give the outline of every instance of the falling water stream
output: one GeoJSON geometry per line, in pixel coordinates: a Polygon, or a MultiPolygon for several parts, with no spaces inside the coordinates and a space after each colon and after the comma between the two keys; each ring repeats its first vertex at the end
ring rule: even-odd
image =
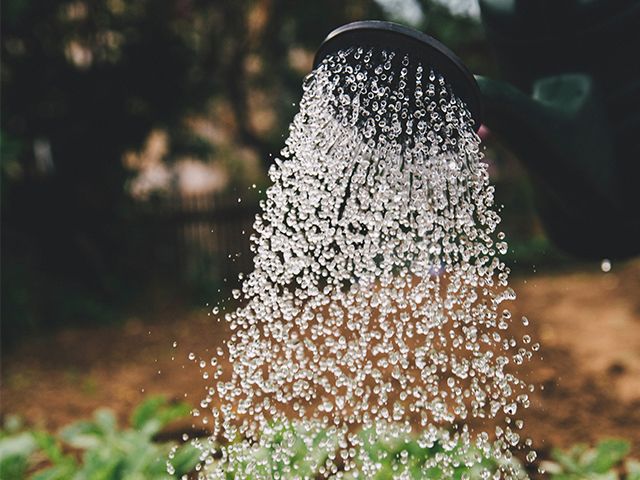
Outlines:
{"type": "MultiPolygon", "coordinates": [[[[516,338],[507,304],[516,297],[508,282],[509,270],[499,257],[507,251],[504,234],[496,230],[500,221],[471,115],[441,75],[405,56],[380,49],[347,49],[328,57],[305,79],[303,97],[284,149],[268,173],[272,181],[255,222],[252,240],[254,267],[236,294],[244,305],[225,317],[231,333],[225,345],[211,361],[210,390],[198,413],[213,431],[208,441],[197,442],[203,451],[200,478],[273,478],[269,465],[293,455],[294,444],[301,436],[307,444],[314,477],[374,478],[381,464],[364,453],[365,443],[381,439],[415,438],[422,449],[439,445],[441,451],[422,466],[425,474],[437,467],[446,479],[461,461],[477,468],[478,478],[515,478],[520,474],[508,463],[515,449],[532,459],[531,441],[522,434],[521,410],[529,405],[532,388],[517,372],[539,347],[526,335],[516,338]],[[483,458],[499,458],[502,466],[494,473],[480,465],[483,458]],[[258,455],[266,447],[270,455],[258,455]]],[[[310,474],[292,469],[283,478],[303,478],[310,474]]]]}

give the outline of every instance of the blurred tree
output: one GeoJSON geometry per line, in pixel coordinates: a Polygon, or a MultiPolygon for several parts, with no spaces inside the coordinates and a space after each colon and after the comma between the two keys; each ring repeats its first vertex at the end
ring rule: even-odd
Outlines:
{"type": "Polygon", "coordinates": [[[87,307],[96,302],[111,302],[119,291],[120,274],[131,260],[126,257],[127,233],[123,230],[125,169],[120,159],[124,150],[138,145],[154,125],[174,126],[198,95],[189,89],[190,67],[197,55],[175,25],[187,14],[175,1],[129,2],[113,1],[93,1],[9,1],[4,4],[2,48],[3,220],[3,325],[12,324],[10,316],[39,317],[54,320],[59,312],[64,316],[87,315],[87,307]],[[27,284],[16,284],[14,274],[28,279],[27,284]]]}
{"type": "Polygon", "coordinates": [[[105,305],[115,306],[139,287],[149,265],[140,262],[145,240],[130,222],[125,185],[128,173],[121,159],[125,150],[138,149],[153,128],[164,128],[172,138],[171,156],[202,147],[188,130],[184,122],[188,115],[208,115],[213,102],[226,105],[231,117],[229,134],[236,143],[252,148],[265,160],[282,145],[281,133],[295,110],[292,102],[299,97],[301,76],[310,68],[312,52],[327,32],[340,24],[362,18],[382,18],[381,8],[372,0],[305,2],[293,0],[245,0],[223,1],[173,0],[6,0],[3,5],[2,26],[2,276],[2,321],[4,333],[28,321],[53,323],[96,318],[105,305]],[[256,109],[272,112],[273,122],[255,122],[256,109]]]}

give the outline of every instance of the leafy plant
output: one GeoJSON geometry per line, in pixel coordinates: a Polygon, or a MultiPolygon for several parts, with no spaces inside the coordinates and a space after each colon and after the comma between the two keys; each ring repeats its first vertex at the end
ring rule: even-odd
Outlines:
{"type": "Polygon", "coordinates": [[[0,478],[15,479],[23,478],[28,467],[28,458],[37,448],[36,441],[30,433],[26,432],[20,432],[22,426],[20,420],[14,416],[6,418],[4,429],[0,431],[0,478]]]}
{"type": "Polygon", "coordinates": [[[593,449],[584,444],[577,444],[566,451],[555,449],[552,452],[553,461],[542,462],[541,467],[555,480],[616,480],[623,477],[629,480],[640,480],[640,462],[632,459],[626,458],[631,447],[628,441],[617,439],[601,440],[593,449]]]}
{"type": "Polygon", "coordinates": [[[156,443],[153,438],[161,429],[174,420],[188,416],[190,409],[186,404],[171,404],[163,397],[151,397],[136,408],[131,416],[129,429],[119,429],[114,415],[110,410],[102,409],[95,412],[93,419],[74,423],[62,429],[57,436],[38,431],[9,434],[0,439],[0,468],[1,478],[8,480],[24,478],[28,470],[35,470],[31,478],[35,480],[63,480],[170,479],[179,478],[192,470],[198,462],[199,451],[188,444],[177,447],[171,443],[156,443]],[[80,461],[69,452],[69,448],[83,451],[80,461]],[[46,459],[45,468],[37,468],[46,459]],[[170,450],[172,459],[168,465],[170,450]]]}
{"type": "MultiPolygon", "coordinates": [[[[236,444],[228,445],[223,460],[210,464],[206,470],[216,478],[223,472],[227,479],[242,478],[249,480],[265,478],[324,478],[328,475],[322,468],[329,457],[337,457],[338,437],[325,430],[308,430],[297,424],[274,424],[264,431],[261,444],[269,446],[252,446],[250,453],[246,451],[247,445],[236,444]]],[[[447,451],[442,444],[436,442],[432,447],[422,447],[414,437],[380,440],[373,431],[365,430],[360,433],[362,444],[361,455],[379,467],[375,477],[367,477],[361,460],[358,472],[343,472],[342,478],[372,478],[376,480],[391,480],[395,478],[422,479],[482,479],[482,470],[496,472],[500,466],[509,469],[513,478],[526,478],[525,471],[516,459],[507,461],[484,457],[478,450],[473,449],[463,452],[458,447],[447,451]],[[446,454],[455,466],[450,472],[437,467],[428,467],[438,456],[446,454]]]]}
{"type": "Polygon", "coordinates": [[[214,463],[209,467],[210,471],[223,472],[227,479],[243,478],[250,480],[257,478],[316,478],[319,469],[324,463],[329,454],[337,448],[337,438],[324,430],[317,430],[311,431],[295,424],[273,424],[262,433],[268,439],[265,443],[270,447],[260,447],[256,446],[252,453],[252,472],[248,474],[249,462],[235,459],[233,453],[237,445],[231,445],[227,447],[231,455],[232,461],[214,463]]]}
{"type": "Polygon", "coordinates": [[[411,437],[399,438],[392,441],[377,439],[374,432],[366,430],[359,434],[363,440],[364,450],[369,459],[381,466],[375,478],[377,480],[390,480],[398,477],[416,479],[428,478],[433,479],[477,479],[482,478],[482,471],[487,470],[495,473],[499,467],[506,467],[511,471],[512,478],[525,478],[524,471],[518,461],[514,459],[508,461],[485,457],[479,450],[473,448],[462,450],[457,446],[451,450],[446,450],[441,442],[436,442],[430,447],[422,447],[416,439],[411,437]],[[437,455],[447,455],[454,466],[452,471],[445,471],[439,466],[429,466],[437,455]]]}

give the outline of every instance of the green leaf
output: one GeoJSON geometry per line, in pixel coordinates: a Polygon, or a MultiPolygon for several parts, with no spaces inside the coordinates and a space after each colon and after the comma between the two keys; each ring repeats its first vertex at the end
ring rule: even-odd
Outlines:
{"type": "Polygon", "coordinates": [[[137,407],[131,416],[130,422],[133,428],[137,430],[144,431],[151,435],[155,434],[166,425],[174,420],[188,416],[191,408],[185,403],[180,403],[170,404],[164,396],[155,396],[149,398],[137,407]]]}
{"type": "Polygon", "coordinates": [[[52,463],[57,464],[61,464],[68,463],[69,460],[73,461],[72,457],[68,457],[64,455],[55,437],[45,432],[35,432],[33,434],[39,448],[42,450],[52,463]]]}
{"type": "Polygon", "coordinates": [[[104,435],[110,435],[116,432],[117,428],[117,422],[116,418],[114,414],[111,410],[107,409],[99,409],[94,413],[95,423],[99,428],[104,435]]]}
{"type": "Polygon", "coordinates": [[[640,480],[640,461],[632,459],[628,459],[625,464],[625,466],[627,473],[627,480],[640,480]]]}
{"type": "Polygon", "coordinates": [[[578,473],[583,472],[583,467],[580,462],[580,457],[587,451],[588,447],[583,444],[576,444],[567,453],[559,449],[552,449],[551,456],[561,468],[563,473],[578,473]]]}
{"type": "Polygon", "coordinates": [[[104,441],[104,433],[95,423],[86,421],[80,421],[63,428],[60,432],[59,437],[71,446],[79,449],[86,450],[99,447],[104,441]]]}
{"type": "Polygon", "coordinates": [[[195,468],[199,461],[200,450],[189,444],[185,444],[177,449],[174,456],[170,461],[175,470],[175,476],[179,478],[183,475],[187,474],[195,468]]]}
{"type": "Polygon", "coordinates": [[[556,474],[551,474],[551,479],[554,480],[581,480],[586,478],[586,477],[575,474],[562,473],[558,473],[556,474]]]}
{"type": "Polygon", "coordinates": [[[609,439],[601,441],[597,444],[595,457],[591,461],[588,466],[589,471],[597,473],[606,473],[623,460],[630,450],[630,445],[628,441],[617,439],[609,439]]]}
{"type": "Polygon", "coordinates": [[[86,452],[83,458],[83,464],[77,475],[78,480],[110,480],[126,478],[123,471],[123,461],[122,454],[113,449],[94,449],[86,452]]]}
{"type": "Polygon", "coordinates": [[[166,404],[167,401],[165,397],[161,396],[155,396],[149,398],[139,405],[133,412],[130,418],[130,423],[133,428],[139,430],[143,429],[148,422],[156,417],[161,407],[166,404]]]}
{"type": "Polygon", "coordinates": [[[591,480],[619,480],[619,478],[618,474],[614,471],[609,471],[609,472],[598,474],[592,474],[587,477],[591,480]]]}
{"type": "Polygon", "coordinates": [[[77,466],[74,461],[68,463],[64,463],[39,471],[32,476],[30,480],[67,480],[73,477],[77,472],[77,466]]]}
{"type": "Polygon", "coordinates": [[[0,462],[7,458],[17,456],[22,456],[26,457],[35,451],[37,444],[32,434],[28,432],[24,432],[19,434],[4,438],[0,440],[0,462]]]}
{"type": "Polygon", "coordinates": [[[2,480],[22,480],[25,476],[28,464],[28,457],[24,455],[11,455],[3,458],[0,462],[0,472],[2,480]]]}
{"type": "Polygon", "coordinates": [[[3,480],[19,480],[23,479],[29,463],[29,458],[33,452],[37,450],[37,444],[32,434],[28,432],[23,432],[0,439],[0,475],[3,480]]]}

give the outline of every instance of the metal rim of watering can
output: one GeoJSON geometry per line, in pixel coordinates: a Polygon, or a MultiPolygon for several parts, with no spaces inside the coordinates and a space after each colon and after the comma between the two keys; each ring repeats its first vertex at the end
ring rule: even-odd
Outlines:
{"type": "Polygon", "coordinates": [[[480,128],[482,121],[483,108],[479,88],[474,77],[457,55],[442,43],[430,36],[414,29],[393,22],[370,20],[353,22],[342,26],[330,32],[318,49],[314,59],[313,68],[317,67],[325,57],[340,50],[356,46],[365,47],[376,47],[388,49],[400,54],[409,54],[412,60],[421,62],[425,66],[432,68],[443,76],[457,96],[464,101],[474,121],[474,127],[476,131],[480,128]]]}

